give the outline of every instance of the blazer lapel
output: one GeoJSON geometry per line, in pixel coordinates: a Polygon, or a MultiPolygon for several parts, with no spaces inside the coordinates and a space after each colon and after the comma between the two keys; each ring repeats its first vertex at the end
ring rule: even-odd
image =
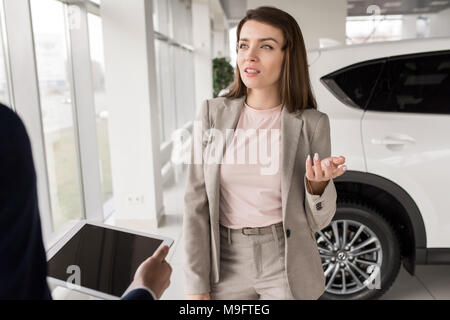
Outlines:
{"type": "Polygon", "coordinates": [[[285,221],[287,200],[291,184],[299,140],[303,124],[303,120],[290,112],[283,106],[281,118],[281,153],[282,151],[281,160],[281,184],[282,206],[283,221],[285,221]]]}
{"type": "Polygon", "coordinates": [[[235,130],[237,126],[244,103],[246,96],[244,95],[243,97],[235,99],[226,99],[222,105],[217,108],[216,121],[215,128],[222,131],[226,140],[224,143],[222,150],[222,157],[225,152],[226,146],[231,140],[234,134],[234,131],[228,133],[232,133],[225,137],[226,133],[227,135],[226,129],[231,129],[235,130]]]}

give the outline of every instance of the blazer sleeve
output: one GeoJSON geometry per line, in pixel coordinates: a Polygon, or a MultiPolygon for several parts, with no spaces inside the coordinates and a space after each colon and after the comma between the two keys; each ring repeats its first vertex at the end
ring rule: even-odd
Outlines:
{"type": "MultiPolygon", "coordinates": [[[[333,179],[330,179],[326,187],[321,195],[316,195],[310,194],[307,190],[306,173],[305,171],[304,179],[305,201],[304,205],[308,223],[313,231],[317,232],[329,225],[335,214],[336,210],[336,206],[337,194],[333,179]]],[[[312,155],[317,152],[321,160],[331,156],[330,120],[327,114],[323,113],[322,114],[317,123],[311,142],[311,146],[310,150],[312,155]]]]}
{"type": "Polygon", "coordinates": [[[183,230],[184,256],[183,265],[185,280],[185,290],[186,294],[202,294],[210,292],[210,274],[211,264],[210,241],[210,221],[208,197],[206,192],[203,165],[203,156],[204,146],[203,141],[204,133],[209,127],[209,107],[208,102],[206,99],[202,104],[201,109],[194,121],[194,129],[197,125],[197,130],[193,129],[193,133],[191,143],[190,161],[187,169],[187,180],[184,197],[184,207],[183,230]],[[198,154],[195,160],[195,153],[198,154]],[[199,129],[201,124],[201,134],[199,129]]]}
{"type": "Polygon", "coordinates": [[[152,295],[151,291],[145,288],[138,288],[128,292],[123,298],[122,296],[121,300],[157,300],[153,294],[152,295]]]}

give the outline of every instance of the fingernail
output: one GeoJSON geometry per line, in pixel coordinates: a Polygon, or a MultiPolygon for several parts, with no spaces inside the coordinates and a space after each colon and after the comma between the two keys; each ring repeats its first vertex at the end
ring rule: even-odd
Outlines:
{"type": "Polygon", "coordinates": [[[314,158],[314,160],[318,160],[318,153],[315,153],[314,158]]]}
{"type": "Polygon", "coordinates": [[[346,171],[347,168],[345,167],[347,166],[343,166],[343,171],[346,171]]]}
{"type": "Polygon", "coordinates": [[[307,161],[309,161],[311,157],[310,157],[309,153],[306,160],[307,161]]]}
{"type": "Polygon", "coordinates": [[[326,159],[325,162],[327,166],[330,166],[330,163],[328,159],[326,159]]]}

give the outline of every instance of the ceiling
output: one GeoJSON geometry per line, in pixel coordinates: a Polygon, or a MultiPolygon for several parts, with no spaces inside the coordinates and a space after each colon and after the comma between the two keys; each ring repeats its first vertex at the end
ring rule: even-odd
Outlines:
{"type": "MultiPolygon", "coordinates": [[[[385,15],[412,14],[416,14],[435,13],[445,9],[450,8],[450,0],[347,0],[347,16],[361,16],[374,14],[374,11],[367,13],[367,9],[372,5],[378,6],[380,9],[380,14],[385,15]]],[[[236,26],[239,21],[244,17],[247,9],[247,0],[220,0],[220,3],[225,13],[230,28],[236,26]]],[[[295,2],[299,0],[291,0],[295,2]]],[[[276,1],[274,1],[274,5],[276,5],[276,1]]]]}
{"type": "Polygon", "coordinates": [[[374,14],[374,11],[367,13],[367,9],[372,5],[378,6],[380,10],[380,14],[385,15],[415,14],[435,13],[447,8],[450,8],[450,1],[446,0],[399,0],[347,0],[347,16],[357,16],[370,15],[374,14]]]}
{"type": "Polygon", "coordinates": [[[231,28],[237,25],[241,19],[245,16],[245,12],[247,11],[247,1],[245,0],[220,0],[220,2],[227,18],[228,24],[229,22],[229,27],[231,28]]]}

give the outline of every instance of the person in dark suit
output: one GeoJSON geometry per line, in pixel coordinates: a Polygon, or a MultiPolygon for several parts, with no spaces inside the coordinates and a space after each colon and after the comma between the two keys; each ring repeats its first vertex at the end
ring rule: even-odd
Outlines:
{"type": "MultiPolygon", "coordinates": [[[[20,118],[9,108],[0,103],[0,299],[52,299],[46,279],[47,273],[46,253],[43,245],[37,195],[36,176],[31,149],[30,141],[25,128],[20,118]]],[[[128,294],[122,298],[126,300],[151,300],[158,299],[169,285],[172,270],[169,264],[164,260],[168,253],[169,247],[165,246],[160,248],[149,258],[140,265],[136,272],[128,294]]]]}

